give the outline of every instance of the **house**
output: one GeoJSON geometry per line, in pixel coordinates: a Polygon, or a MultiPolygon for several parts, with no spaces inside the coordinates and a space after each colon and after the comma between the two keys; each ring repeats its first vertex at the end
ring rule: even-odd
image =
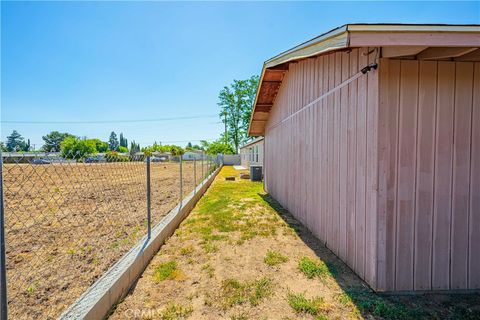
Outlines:
{"type": "Polygon", "coordinates": [[[182,160],[191,160],[191,161],[195,160],[199,160],[204,159],[204,151],[200,150],[188,150],[190,151],[186,151],[182,156],[182,160]]]}
{"type": "Polygon", "coordinates": [[[264,136],[265,154],[264,165],[265,189],[306,226],[376,291],[424,291],[480,289],[480,25],[430,25],[348,24],[333,30],[273,57],[264,64],[249,127],[249,136],[264,136]]]}
{"type": "Polygon", "coordinates": [[[248,168],[252,165],[258,165],[263,166],[263,156],[264,150],[263,137],[259,137],[247,143],[240,147],[241,165],[246,168],[248,168]]]}

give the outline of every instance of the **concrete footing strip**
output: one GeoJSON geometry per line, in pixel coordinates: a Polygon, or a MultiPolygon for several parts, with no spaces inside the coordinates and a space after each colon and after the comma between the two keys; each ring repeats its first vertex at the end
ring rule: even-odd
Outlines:
{"type": "Polygon", "coordinates": [[[152,258],[158,251],[167,238],[171,236],[178,226],[186,217],[213,181],[220,169],[219,168],[209,176],[196,187],[196,192],[192,192],[186,197],[157,224],[152,230],[150,239],[145,236],[128,252],[118,261],[99,279],[74,303],[58,318],[60,319],[103,319],[114,305],[120,301],[127,294],[129,290],[142,273],[152,258]]]}

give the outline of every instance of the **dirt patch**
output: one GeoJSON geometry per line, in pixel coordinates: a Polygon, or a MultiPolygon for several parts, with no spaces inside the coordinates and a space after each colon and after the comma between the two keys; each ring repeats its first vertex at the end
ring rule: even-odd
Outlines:
{"type": "Polygon", "coordinates": [[[411,297],[385,297],[374,294],[364,282],[360,279],[284,209],[264,192],[261,183],[239,180],[235,182],[225,181],[225,177],[240,174],[225,166],[213,184],[191,213],[153,259],[133,290],[116,308],[110,319],[170,319],[164,315],[173,307],[189,310],[188,314],[175,314],[171,319],[182,319],[188,317],[192,319],[350,319],[365,318],[406,319],[454,318],[460,314],[472,319],[480,315],[478,308],[480,300],[478,295],[448,296],[441,302],[434,302],[431,296],[411,297]],[[174,260],[176,271],[183,275],[181,279],[172,278],[159,281],[154,270],[174,260]],[[456,303],[459,298],[463,303],[456,303]]]}
{"type": "MultiPolygon", "coordinates": [[[[4,186],[6,225],[8,294],[9,314],[12,319],[54,319],[73,302],[146,233],[146,167],[144,162],[125,162],[121,163],[69,163],[42,165],[4,164],[4,186]]],[[[161,220],[179,201],[179,163],[151,163],[152,215],[153,225],[161,220]]],[[[197,174],[194,180],[193,162],[183,162],[184,195],[188,194],[201,179],[201,167],[197,163],[197,174]]]]}

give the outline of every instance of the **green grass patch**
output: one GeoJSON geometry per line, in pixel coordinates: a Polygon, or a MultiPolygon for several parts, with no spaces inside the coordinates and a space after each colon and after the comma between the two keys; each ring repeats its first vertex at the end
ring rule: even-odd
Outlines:
{"type": "Polygon", "coordinates": [[[270,296],[273,294],[273,283],[271,279],[266,278],[262,278],[251,282],[241,282],[235,279],[227,279],[222,282],[222,290],[220,299],[222,299],[222,305],[225,309],[237,305],[243,304],[249,302],[253,306],[257,306],[261,300],[270,296]]]}
{"type": "MultiPolygon", "coordinates": [[[[230,182],[217,179],[212,185],[205,196],[201,198],[194,210],[182,225],[185,229],[182,234],[195,235],[203,241],[205,251],[212,252],[212,246],[208,243],[226,241],[239,244],[258,236],[266,237],[275,236],[279,227],[284,228],[286,224],[279,216],[279,212],[267,201],[262,183],[240,180],[230,182]]],[[[234,168],[224,167],[220,173],[220,177],[231,176],[239,176],[238,172],[234,168]]]]}
{"type": "Polygon", "coordinates": [[[264,263],[270,266],[274,266],[279,264],[284,263],[288,261],[288,257],[285,256],[278,252],[268,250],[266,255],[264,258],[264,263]]]}
{"type": "Polygon", "coordinates": [[[324,302],[323,298],[320,297],[306,298],[302,292],[297,294],[290,292],[287,296],[287,300],[290,306],[298,313],[303,313],[310,314],[316,316],[320,313],[322,306],[324,302]]]}
{"type": "Polygon", "coordinates": [[[307,276],[307,278],[311,279],[316,277],[321,278],[325,278],[329,276],[332,276],[335,272],[332,267],[328,265],[322,261],[314,260],[308,257],[302,257],[299,261],[298,267],[301,272],[307,276]]]}
{"type": "Polygon", "coordinates": [[[341,304],[354,304],[362,314],[370,314],[376,317],[380,318],[398,320],[411,319],[428,318],[432,317],[425,311],[418,307],[412,309],[400,302],[395,303],[364,288],[353,287],[345,290],[343,294],[338,297],[341,304]]]}
{"type": "Polygon", "coordinates": [[[155,267],[154,272],[154,278],[156,282],[160,282],[168,279],[169,280],[181,280],[185,277],[182,271],[178,269],[177,262],[175,261],[170,261],[168,262],[162,263],[155,267]]]}

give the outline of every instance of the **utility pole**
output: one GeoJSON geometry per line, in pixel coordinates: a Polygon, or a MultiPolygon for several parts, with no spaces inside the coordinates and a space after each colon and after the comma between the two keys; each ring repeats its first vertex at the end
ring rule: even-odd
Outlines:
{"type": "Polygon", "coordinates": [[[227,113],[225,109],[224,114],[224,118],[225,132],[224,137],[225,135],[225,143],[228,144],[228,140],[227,125],[227,121],[226,119],[227,113]]]}

